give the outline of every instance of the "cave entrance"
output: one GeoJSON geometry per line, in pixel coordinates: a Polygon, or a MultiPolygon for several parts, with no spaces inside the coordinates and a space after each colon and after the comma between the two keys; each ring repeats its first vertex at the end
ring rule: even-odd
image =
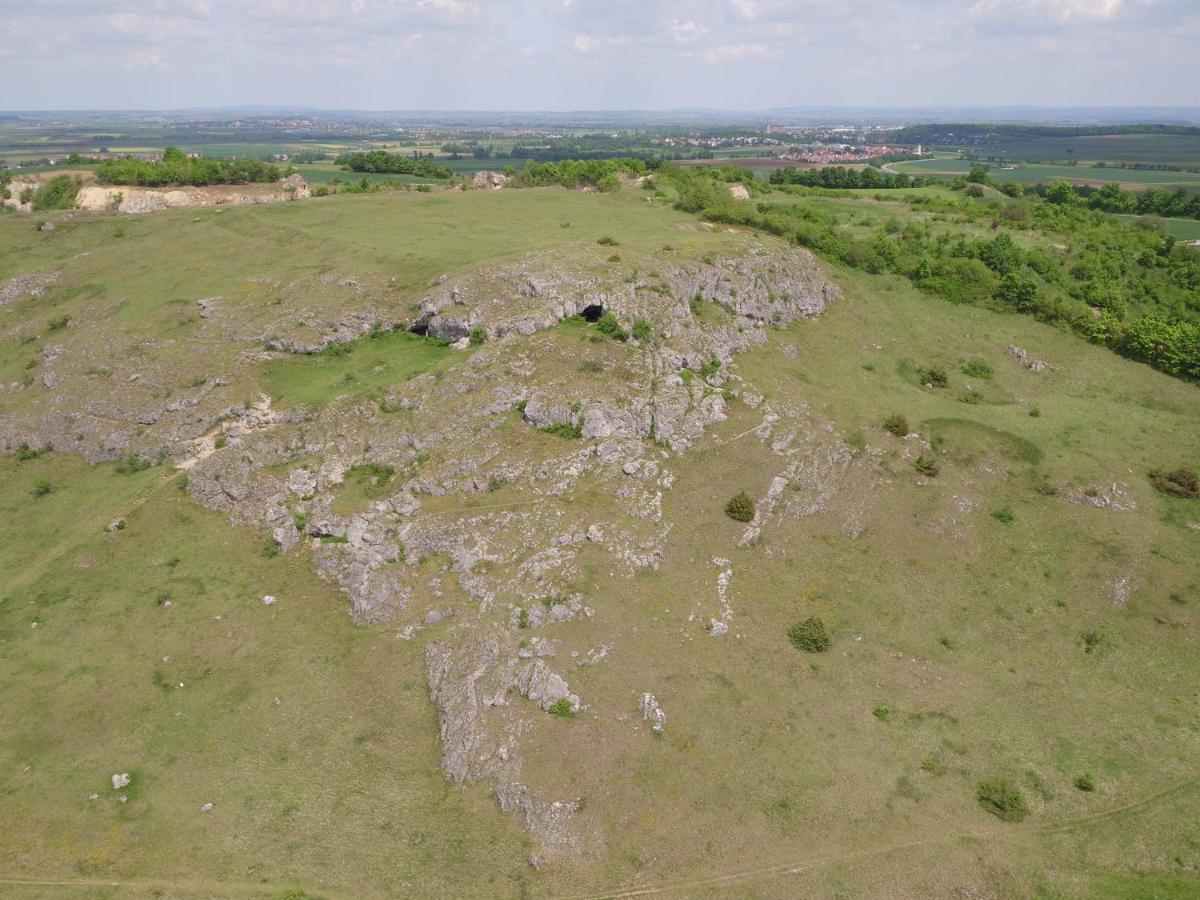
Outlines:
{"type": "Polygon", "coordinates": [[[582,311],[581,314],[585,321],[589,323],[595,323],[604,315],[604,308],[602,304],[587,305],[582,311]]]}
{"type": "Polygon", "coordinates": [[[428,323],[419,323],[412,326],[408,329],[409,333],[420,336],[427,336],[428,332],[428,323]]]}

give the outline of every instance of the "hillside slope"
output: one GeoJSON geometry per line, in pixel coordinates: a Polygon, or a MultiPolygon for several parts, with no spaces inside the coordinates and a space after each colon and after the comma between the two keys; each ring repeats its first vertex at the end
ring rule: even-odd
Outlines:
{"type": "Polygon", "coordinates": [[[315,895],[612,895],[641,890],[684,896],[1186,896],[1197,889],[1198,634],[1200,503],[1156,492],[1147,474],[1200,458],[1200,405],[1193,387],[1029,319],[930,299],[901,277],[839,271],[776,239],[704,223],[627,191],[608,196],[554,189],[343,197],[280,206],[61,219],[52,233],[0,219],[0,428],[12,457],[0,461],[4,582],[0,587],[0,695],[17,720],[0,738],[1,882],[33,896],[86,884],[183,896],[275,894],[294,884],[315,895]],[[1021,795],[1024,820],[1004,821],[979,801],[980,785],[999,778],[1021,795]],[[795,647],[788,629],[816,618],[830,641],[795,647]],[[726,516],[726,503],[743,490],[755,503],[749,522],[726,516]]]}

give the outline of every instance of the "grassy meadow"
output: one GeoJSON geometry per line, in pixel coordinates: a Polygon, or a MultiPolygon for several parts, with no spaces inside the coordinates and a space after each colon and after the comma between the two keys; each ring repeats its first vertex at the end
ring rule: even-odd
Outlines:
{"type": "MultiPolygon", "coordinates": [[[[900,277],[826,268],[845,293],[821,318],[770,331],[768,344],[735,357],[733,386],[795,416],[760,441],[765,406],[731,399],[727,417],[689,452],[660,458],[676,479],[661,501],[670,530],[661,567],[624,578],[601,548],[583,545],[574,584],[597,614],[570,624],[563,649],[612,645],[604,665],[562,667],[588,708],[574,718],[549,717],[524,739],[524,766],[547,796],[583,798],[580,820],[598,849],[538,871],[526,862],[533,843],[480,785],[462,789],[445,781],[422,655],[427,632],[402,642],[393,627],[351,625],[343,597],[316,575],[308,550],[267,558],[258,535],[198,506],[164,465],[129,474],[59,453],[0,462],[0,893],[24,897],[243,897],[502,896],[1160,898],[1200,896],[1200,501],[1170,498],[1150,486],[1150,469],[1200,465],[1200,400],[1196,388],[1027,317],[932,299],[900,277]],[[739,489],[760,498],[786,464],[769,446],[789,429],[812,448],[789,494],[807,514],[780,515],[748,546],[723,506],[739,489]],[[1024,821],[1003,822],[978,803],[980,781],[1004,777],[1025,799],[1024,821]],[[715,558],[730,561],[731,633],[714,638],[699,626],[717,611],[715,558]],[[829,652],[804,653],[789,642],[788,628],[815,615],[829,627],[829,652]],[[640,692],[653,691],[670,718],[662,737],[632,726],[640,692]],[[917,474],[909,460],[918,442],[881,427],[901,414],[940,466],[936,478],[917,474]],[[1052,366],[1034,374],[1007,352],[1010,343],[1052,366]],[[122,804],[109,778],[127,771],[133,779],[122,804]],[[945,370],[946,387],[926,388],[919,371],[945,370]],[[1069,500],[1114,497],[1108,509],[1069,500]]],[[[104,317],[116,351],[138,346],[139,366],[157,360],[181,382],[216,369],[228,346],[192,346],[195,299],[216,296],[251,321],[310,299],[284,293],[291,280],[356,275],[396,308],[408,309],[440,275],[548,249],[597,267],[615,238],[622,272],[749,246],[746,229],[710,228],[631,189],[610,195],[546,189],[339,196],[271,206],[175,211],[133,218],[53,216],[55,231],[37,232],[27,218],[0,217],[0,283],[28,271],[63,270],[53,291],[0,308],[0,381],[19,379],[58,316],[104,317]]],[[[398,333],[357,341],[349,352],[256,363],[229,390],[268,390],[283,406],[357,396],[451,364],[453,351],[398,333]]],[[[642,371],[642,352],[573,321],[514,344],[547,381],[592,396],[642,371]]],[[[516,414],[489,434],[504,457],[535,462],[585,445],[521,427],[516,414]]],[[[865,236],[904,205],[865,198],[803,198],[865,236]]],[[[527,499],[505,485],[496,493],[427,497],[429,508],[450,517],[527,499]]],[[[560,500],[574,517],[599,511],[599,487],[560,500]]],[[[350,481],[339,499],[345,511],[376,498],[368,486],[350,481]]],[[[937,227],[986,234],[984,226],[938,220],[937,227]]],[[[1,396],[0,412],[25,401],[1,396]]]]}
{"type": "Polygon", "coordinates": [[[169,470],[119,474],[112,465],[90,467],[75,458],[52,456],[23,462],[0,460],[0,570],[0,705],[6,712],[0,743],[0,894],[7,896],[191,896],[274,897],[301,883],[314,896],[411,895],[458,897],[465,882],[484,892],[511,893],[525,876],[520,829],[496,815],[484,791],[453,788],[440,774],[436,719],[429,710],[421,656],[387,630],[352,626],[341,598],[297,558],[264,559],[253,541],[192,501],[169,470]],[[124,772],[132,777],[128,790],[114,791],[109,778],[124,772]],[[33,497],[39,478],[51,485],[49,494],[33,497]],[[122,530],[105,531],[118,516],[127,522],[122,530]],[[279,597],[274,607],[260,603],[266,593],[279,597]]]}

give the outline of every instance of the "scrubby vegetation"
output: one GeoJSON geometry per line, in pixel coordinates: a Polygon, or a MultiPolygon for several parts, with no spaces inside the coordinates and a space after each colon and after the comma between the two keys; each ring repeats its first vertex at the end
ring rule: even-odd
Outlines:
{"type": "Polygon", "coordinates": [[[34,190],[31,200],[33,211],[44,211],[66,209],[70,209],[73,205],[81,185],[80,179],[65,175],[58,175],[34,190]]]}
{"type": "Polygon", "coordinates": [[[603,192],[612,192],[620,188],[620,176],[635,177],[647,173],[646,163],[639,159],[627,158],[607,159],[563,159],[557,162],[529,163],[516,176],[520,184],[527,186],[559,185],[570,188],[592,186],[603,192]]]}
{"type": "Polygon", "coordinates": [[[889,217],[873,228],[845,228],[851,216],[837,214],[849,201],[870,199],[865,195],[793,186],[788,189],[838,201],[840,205],[769,198],[755,204],[733,203],[719,178],[711,172],[685,172],[664,166],[665,177],[678,189],[677,206],[713,221],[753,227],[784,237],[840,264],[871,273],[893,272],[910,280],[924,292],[955,303],[969,303],[1031,315],[1181,378],[1200,379],[1200,252],[1152,229],[1136,228],[1083,204],[1069,185],[1035,195],[1010,198],[974,198],[918,193],[900,195],[908,214],[889,217]]]}
{"type": "Polygon", "coordinates": [[[1150,477],[1153,484],[1159,491],[1178,497],[1193,499],[1200,496],[1200,478],[1194,470],[1185,467],[1181,467],[1171,471],[1151,471],[1150,477]]]}
{"type": "Polygon", "coordinates": [[[128,157],[104,161],[96,165],[94,170],[97,181],[104,184],[157,187],[172,185],[185,185],[200,186],[222,184],[239,184],[276,181],[284,174],[278,165],[251,158],[230,160],[199,157],[190,157],[177,148],[167,147],[161,161],[149,161],[128,157]]]}
{"type": "Polygon", "coordinates": [[[884,430],[898,437],[903,437],[910,433],[909,424],[907,420],[903,415],[898,414],[894,414],[887,417],[883,422],[883,426],[884,430]]]}
{"type": "Polygon", "coordinates": [[[977,788],[977,799],[982,807],[1003,821],[1016,822],[1025,818],[1028,813],[1028,807],[1021,791],[1006,778],[999,776],[991,776],[981,781],[977,788]]]}
{"type": "Polygon", "coordinates": [[[922,453],[913,461],[912,465],[917,472],[928,477],[935,477],[939,474],[940,467],[936,458],[926,453],[922,453]]]}
{"type": "Polygon", "coordinates": [[[628,340],[629,335],[627,331],[620,325],[619,321],[613,313],[609,312],[604,312],[595,323],[598,331],[614,340],[621,342],[628,340]]]}

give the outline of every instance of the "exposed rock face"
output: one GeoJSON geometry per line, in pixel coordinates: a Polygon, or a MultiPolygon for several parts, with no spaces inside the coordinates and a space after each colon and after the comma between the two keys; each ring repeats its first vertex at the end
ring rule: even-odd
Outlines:
{"type": "Polygon", "coordinates": [[[26,295],[36,299],[41,297],[49,287],[57,282],[60,276],[60,272],[44,272],[24,275],[13,278],[0,288],[0,308],[26,295]]]}
{"type": "Polygon", "coordinates": [[[642,693],[639,702],[639,709],[642,714],[643,720],[650,724],[653,732],[660,733],[664,730],[667,720],[666,713],[661,709],[655,696],[650,693],[642,693]]]}
{"type": "Polygon", "coordinates": [[[31,196],[40,186],[42,182],[35,178],[14,178],[7,186],[9,193],[9,197],[0,201],[5,205],[22,212],[32,212],[32,205],[30,200],[21,198],[31,196]]]}
{"type": "Polygon", "coordinates": [[[484,170],[475,173],[472,180],[473,187],[481,189],[499,189],[505,187],[509,180],[506,175],[493,171],[488,171],[484,170]]]}
{"type": "Polygon", "coordinates": [[[132,186],[113,186],[85,185],[77,194],[75,204],[78,209],[97,212],[117,212],[125,214],[142,214],[174,208],[270,203],[311,198],[311,188],[299,174],[292,174],[265,189],[248,185],[232,189],[221,187],[191,187],[167,189],[157,189],[132,186]]]}
{"type": "Polygon", "coordinates": [[[1041,373],[1047,370],[1061,370],[1061,366],[1056,366],[1043,360],[1036,359],[1029,356],[1026,351],[1021,348],[1014,345],[1009,345],[1006,349],[1022,366],[1034,373],[1041,373]]]}
{"type": "MultiPolygon", "coordinates": [[[[664,518],[664,496],[672,489],[674,456],[710,439],[709,429],[727,416],[727,393],[758,409],[764,422],[753,435],[781,459],[779,478],[793,489],[771,499],[756,526],[821,505],[841,473],[840,445],[808,427],[805,410],[779,409],[745,389],[736,373],[736,353],[767,341],[767,327],[820,313],[837,294],[807,251],[747,237],[747,252],[707,262],[672,255],[633,278],[599,275],[593,262],[546,252],[440,279],[423,296],[396,298],[382,279],[329,273],[283,283],[267,279],[246,285],[241,296],[193,298],[196,344],[172,343],[159,358],[148,346],[118,376],[94,374],[106,361],[84,351],[78,338],[92,324],[82,318],[43,348],[44,384],[37,402],[0,415],[0,430],[9,446],[53,444],[98,460],[131,453],[150,459],[161,453],[187,471],[187,489],[197,501],[272,540],[280,552],[310,552],[319,575],[344,591],[356,621],[393,622],[402,640],[436,628],[425,666],[438,716],[445,771],[456,781],[486,781],[494,787],[499,807],[519,816],[539,842],[539,853],[573,852],[588,845],[572,800],[542,796],[536,772],[522,772],[522,737],[557,714],[590,714],[558,645],[605,616],[604,597],[586,596],[584,572],[598,566],[618,579],[660,566],[673,525],[664,518]],[[247,365],[350,341],[379,328],[425,328],[430,335],[451,337],[482,328],[488,340],[436,373],[390,383],[377,397],[351,393],[318,409],[275,410],[268,397],[244,400],[247,365]],[[652,338],[620,343],[573,322],[569,329],[545,333],[566,318],[598,305],[630,330],[636,320],[649,323],[652,338]],[[352,468],[364,463],[392,473],[355,509],[338,503],[352,468]],[[810,471],[800,460],[821,459],[810,471]]],[[[704,573],[718,582],[717,605],[707,593],[694,619],[698,632],[711,620],[730,631],[733,620],[729,565],[704,573]]],[[[570,654],[576,665],[606,665],[613,646],[590,641],[570,654]]],[[[653,730],[666,722],[653,696],[638,706],[653,730]]],[[[3,288],[15,298],[30,292],[33,280],[3,288]]]]}
{"type": "Polygon", "coordinates": [[[278,181],[279,188],[288,199],[294,200],[307,199],[311,197],[311,190],[308,184],[302,176],[298,173],[294,173],[283,178],[278,181]]]}
{"type": "Polygon", "coordinates": [[[744,201],[750,199],[750,192],[744,184],[735,182],[728,185],[729,195],[735,200],[744,201]]]}

